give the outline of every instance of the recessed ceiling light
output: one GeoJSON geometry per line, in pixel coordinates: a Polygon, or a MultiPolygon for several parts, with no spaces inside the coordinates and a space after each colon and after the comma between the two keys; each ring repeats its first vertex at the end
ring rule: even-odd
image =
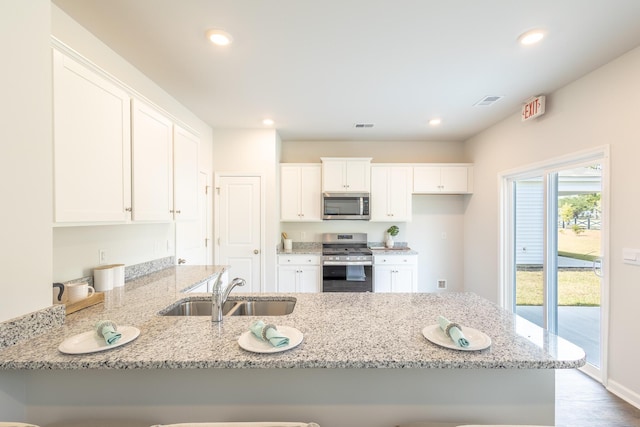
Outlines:
{"type": "Polygon", "coordinates": [[[263,120],[263,124],[266,126],[273,126],[274,124],[274,120],[268,118],[263,120]]]}
{"type": "Polygon", "coordinates": [[[230,44],[233,40],[232,36],[228,33],[222,30],[216,29],[211,29],[206,32],[207,38],[213,43],[219,46],[225,46],[230,44]]]}
{"type": "Polygon", "coordinates": [[[533,30],[523,33],[518,39],[521,45],[530,45],[535,44],[539,42],[544,38],[545,34],[542,30],[537,29],[533,30]]]}
{"type": "Polygon", "coordinates": [[[441,119],[439,118],[434,118],[430,120],[429,121],[429,125],[434,126],[440,125],[441,123],[441,119]]]}

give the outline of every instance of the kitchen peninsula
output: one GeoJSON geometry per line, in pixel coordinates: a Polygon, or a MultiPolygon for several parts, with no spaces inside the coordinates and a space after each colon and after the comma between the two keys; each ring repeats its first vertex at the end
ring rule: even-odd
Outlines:
{"type": "Polygon", "coordinates": [[[290,315],[263,318],[269,323],[297,328],[304,334],[304,341],[297,347],[281,353],[267,354],[252,353],[239,348],[237,340],[255,317],[227,316],[222,323],[212,323],[210,316],[172,317],[157,314],[163,309],[188,296],[204,298],[207,294],[184,294],[184,290],[220,274],[222,267],[177,266],[128,282],[121,303],[94,306],[68,316],[64,324],[44,334],[0,351],[0,381],[18,385],[20,391],[11,397],[24,406],[27,421],[41,425],[75,419],[142,420],[146,422],[257,420],[309,420],[324,426],[389,427],[402,422],[429,420],[472,422],[554,424],[554,369],[574,369],[586,363],[583,350],[509,313],[472,293],[412,294],[341,293],[323,294],[242,294],[239,287],[230,294],[233,299],[294,298],[297,304],[290,315]],[[126,345],[98,353],[75,355],[60,354],[57,347],[65,338],[91,330],[97,320],[110,319],[121,325],[135,326],[141,330],[140,337],[126,345]],[[484,331],[492,340],[490,348],[478,351],[458,351],[435,345],[423,337],[422,328],[435,323],[440,314],[462,325],[484,331]]]}

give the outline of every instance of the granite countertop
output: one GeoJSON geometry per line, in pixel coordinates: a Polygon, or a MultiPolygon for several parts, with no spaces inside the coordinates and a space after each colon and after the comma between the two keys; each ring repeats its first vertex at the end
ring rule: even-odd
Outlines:
{"type": "MultiPolygon", "coordinates": [[[[292,250],[284,250],[281,244],[277,246],[277,255],[322,255],[322,243],[307,242],[293,242],[292,250]]],[[[369,244],[368,248],[372,250],[372,255],[418,255],[418,252],[409,248],[406,244],[401,243],[393,248],[386,248],[383,243],[374,242],[369,244]]]]}
{"type": "Polygon", "coordinates": [[[221,267],[177,266],[128,282],[118,299],[107,296],[106,302],[67,316],[65,324],[31,340],[0,350],[0,369],[41,370],[225,368],[450,368],[551,369],[580,367],[585,364],[585,354],[581,349],[501,309],[494,304],[472,293],[406,294],[344,293],[296,294],[242,294],[236,287],[230,299],[281,298],[296,298],[296,307],[290,315],[263,318],[267,323],[295,327],[304,334],[304,341],[297,347],[284,352],[269,354],[251,353],[240,348],[236,340],[256,318],[245,316],[225,317],[223,323],[212,323],[209,316],[180,317],[158,316],[160,310],[183,298],[206,298],[208,294],[183,294],[182,290],[214,277],[222,271],[221,267]],[[92,330],[96,320],[109,319],[120,325],[135,326],[141,330],[140,336],[128,344],[102,352],[80,355],[67,355],[58,351],[58,345],[68,337],[92,330]],[[482,330],[491,337],[491,348],[473,352],[453,350],[435,345],[424,338],[421,331],[425,326],[435,324],[439,314],[462,325],[482,330]]]}
{"type": "Polygon", "coordinates": [[[418,255],[418,252],[407,247],[394,248],[374,247],[370,247],[373,256],[380,255],[392,255],[396,256],[411,255],[418,255]]]}
{"type": "Polygon", "coordinates": [[[285,250],[282,245],[277,245],[277,254],[280,255],[322,255],[322,244],[317,242],[293,242],[292,249],[290,250],[285,250]]]}
{"type": "Polygon", "coordinates": [[[317,255],[319,256],[323,254],[321,249],[305,247],[299,248],[294,247],[290,250],[286,250],[279,248],[277,252],[278,255],[317,255]]]}

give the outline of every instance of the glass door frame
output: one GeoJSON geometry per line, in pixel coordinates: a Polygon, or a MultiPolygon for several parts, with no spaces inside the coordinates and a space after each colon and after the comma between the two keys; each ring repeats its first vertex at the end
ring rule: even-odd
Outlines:
{"type": "Polygon", "coordinates": [[[601,202],[602,206],[601,265],[601,314],[600,337],[600,368],[587,364],[580,369],[605,385],[607,377],[609,312],[609,274],[606,262],[609,258],[609,231],[608,227],[609,209],[609,155],[610,147],[606,145],[506,171],[499,174],[500,202],[499,277],[498,301],[503,308],[515,314],[516,305],[515,294],[516,273],[515,252],[515,181],[535,177],[543,177],[545,190],[543,207],[545,214],[544,229],[544,259],[543,263],[544,279],[543,317],[545,330],[557,331],[557,309],[549,311],[548,307],[557,306],[557,288],[546,285],[557,280],[552,277],[557,274],[557,220],[558,204],[557,197],[548,197],[549,194],[556,194],[558,172],[564,169],[597,162],[602,165],[601,202]]]}

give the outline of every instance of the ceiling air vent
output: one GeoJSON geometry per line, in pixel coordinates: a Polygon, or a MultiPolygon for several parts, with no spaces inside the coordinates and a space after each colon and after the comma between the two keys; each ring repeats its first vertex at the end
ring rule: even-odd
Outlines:
{"type": "Polygon", "coordinates": [[[375,125],[371,123],[357,123],[353,126],[358,129],[365,128],[371,128],[375,125]]]}
{"type": "Polygon", "coordinates": [[[490,106],[492,105],[504,97],[505,96],[486,96],[474,104],[472,105],[475,106],[490,106]]]}

